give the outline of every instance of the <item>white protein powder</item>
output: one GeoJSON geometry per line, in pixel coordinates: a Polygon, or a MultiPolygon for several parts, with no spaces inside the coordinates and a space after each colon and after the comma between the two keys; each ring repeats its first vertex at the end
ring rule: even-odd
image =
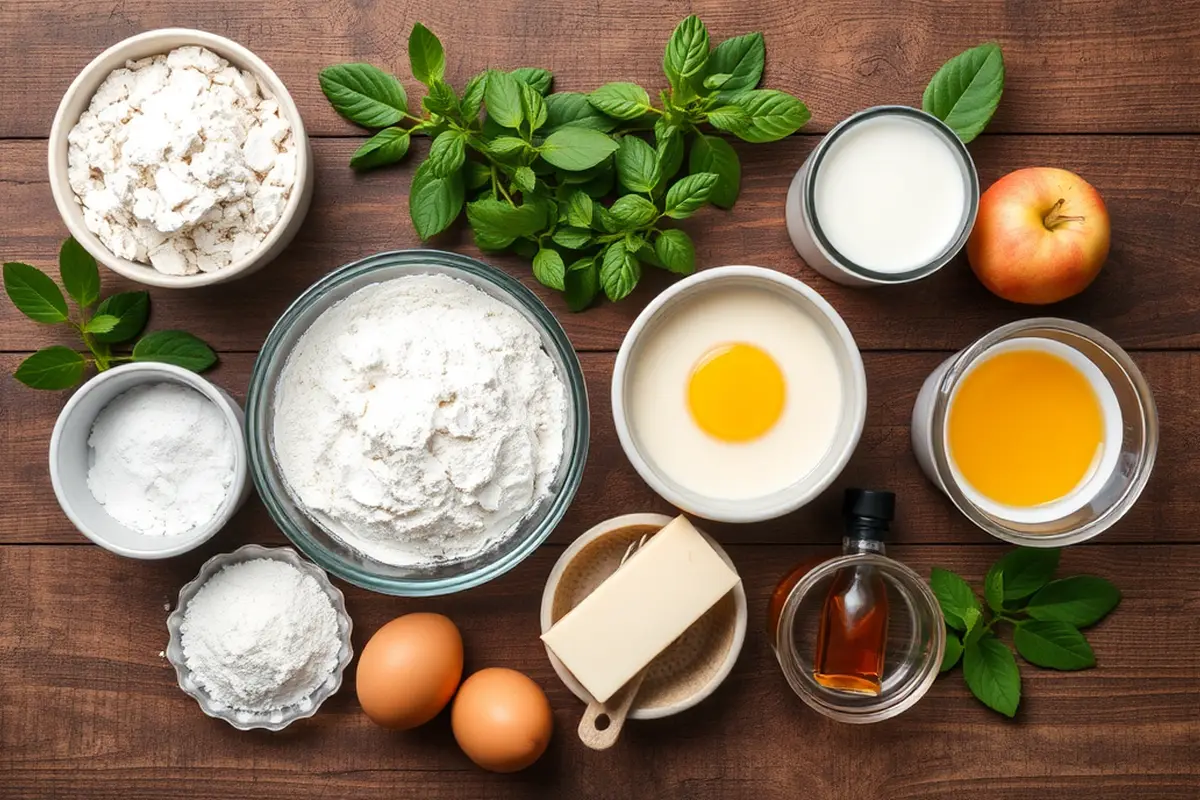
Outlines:
{"type": "Polygon", "coordinates": [[[364,287],[324,312],[300,338],[278,379],[272,443],[284,478],[297,499],[337,537],[371,558],[394,565],[422,565],[469,558],[499,541],[546,497],[563,456],[567,390],[533,325],[517,311],[466,282],[443,275],[403,277],[364,287]]]}
{"type": "Polygon", "coordinates": [[[98,413],[89,436],[88,488],[110,516],[125,526],[148,536],[180,536],[214,519],[228,495],[235,473],[235,438],[221,409],[196,390],[172,382],[137,386],[117,396],[98,413]]]}
{"type": "Polygon", "coordinates": [[[149,264],[162,273],[183,275],[219,270],[253,253],[280,220],[296,179],[296,150],[290,124],[275,101],[251,73],[240,70],[204,47],[181,47],[166,54],[141,59],[109,74],[68,136],[68,182],[81,205],[86,225],[115,256],[149,264]]]}
{"type": "Polygon", "coordinates": [[[336,669],[341,646],[336,613],[329,598],[314,578],[288,563],[274,559],[260,558],[226,566],[204,583],[185,608],[180,631],[186,666],[213,702],[220,707],[259,713],[300,705],[306,710],[311,706],[311,696],[336,669]]]}

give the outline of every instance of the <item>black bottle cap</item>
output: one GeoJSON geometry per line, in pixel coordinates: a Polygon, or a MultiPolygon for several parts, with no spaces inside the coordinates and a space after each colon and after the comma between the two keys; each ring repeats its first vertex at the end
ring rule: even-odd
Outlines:
{"type": "Polygon", "coordinates": [[[867,538],[882,541],[894,517],[895,503],[895,494],[891,492],[849,488],[844,493],[843,511],[848,532],[860,538],[867,538]]]}

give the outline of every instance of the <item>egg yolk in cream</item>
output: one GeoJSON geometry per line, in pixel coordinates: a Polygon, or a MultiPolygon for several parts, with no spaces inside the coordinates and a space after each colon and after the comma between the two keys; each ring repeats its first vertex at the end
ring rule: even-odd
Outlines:
{"type": "Polygon", "coordinates": [[[695,422],[705,433],[724,442],[737,443],[752,441],[766,434],[779,420],[783,412],[786,399],[786,386],[782,371],[773,358],[761,348],[745,343],[722,344],[707,352],[692,370],[687,389],[688,407],[695,422]]]}

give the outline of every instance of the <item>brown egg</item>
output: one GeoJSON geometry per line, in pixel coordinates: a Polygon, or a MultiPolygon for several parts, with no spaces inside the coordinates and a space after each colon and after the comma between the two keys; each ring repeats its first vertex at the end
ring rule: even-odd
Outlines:
{"type": "Polygon", "coordinates": [[[533,764],[546,751],[553,729],[553,719],[550,704],[541,688],[530,678],[515,670],[500,668],[488,668],[473,674],[461,686],[452,709],[452,728],[459,746],[474,763],[487,770],[505,773],[519,771],[533,764]]]}
{"type": "Polygon", "coordinates": [[[380,628],[370,639],[360,655],[356,679],[357,696],[364,711],[374,722],[384,727],[404,730],[424,724],[437,715],[452,698],[462,677],[463,665],[463,645],[461,635],[454,623],[445,616],[431,613],[413,613],[395,619],[380,628]]]}

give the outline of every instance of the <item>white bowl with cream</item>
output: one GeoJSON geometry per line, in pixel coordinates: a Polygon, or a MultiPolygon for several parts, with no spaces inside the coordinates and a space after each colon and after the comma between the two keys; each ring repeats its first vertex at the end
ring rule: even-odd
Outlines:
{"type": "Polygon", "coordinates": [[[674,505],[699,517],[726,522],[752,522],[778,517],[804,506],[828,487],[846,465],[861,435],[866,411],[866,382],[862,361],[853,336],[837,312],[814,289],[780,272],[752,266],[729,266],[699,272],[664,291],[636,318],[617,355],[612,385],[612,407],[618,437],[633,466],[650,487],[674,505]]]}
{"type": "Polygon", "coordinates": [[[906,283],[931,275],[951,260],[966,243],[976,216],[980,194],[978,178],[971,156],[957,135],[940,120],[920,110],[902,106],[879,106],[854,114],[833,128],[818,144],[792,180],[786,202],[787,227],[794,246],[808,265],[835,282],[848,285],[871,286],[906,283]]]}

